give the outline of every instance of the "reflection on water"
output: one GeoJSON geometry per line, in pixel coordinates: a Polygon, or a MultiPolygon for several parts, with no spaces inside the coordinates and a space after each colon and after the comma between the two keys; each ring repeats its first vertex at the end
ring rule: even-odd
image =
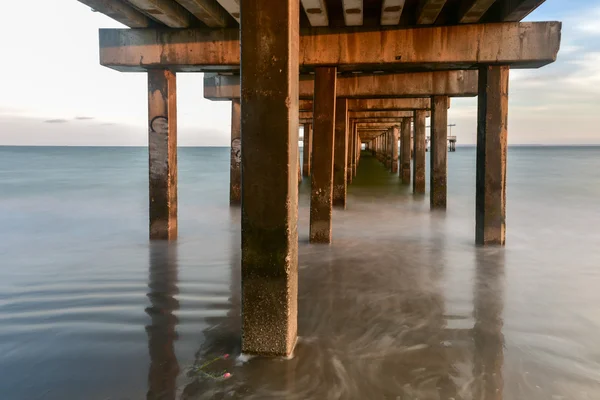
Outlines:
{"type": "Polygon", "coordinates": [[[178,294],[177,281],[177,263],[176,244],[165,242],[153,242],[150,247],[149,290],[148,297],[152,305],[145,309],[147,313],[151,318],[151,324],[145,327],[148,335],[148,346],[150,357],[150,365],[148,375],[148,390],[147,399],[176,399],[176,380],[179,373],[179,367],[174,348],[174,343],[177,339],[176,327],[178,320],[174,313],[179,307],[179,301],[174,297],[178,294]]]}
{"type": "Polygon", "coordinates": [[[180,239],[175,243],[147,243],[146,218],[147,155],[144,149],[92,150],[0,150],[0,177],[12,175],[0,197],[0,262],[0,391],[2,400],[41,399],[263,399],[550,400],[600,398],[600,314],[596,311],[600,298],[600,247],[598,188],[575,184],[566,177],[575,174],[585,183],[600,178],[600,149],[511,150],[509,156],[507,247],[486,249],[474,247],[474,151],[460,148],[449,156],[448,212],[430,212],[427,197],[415,197],[372,158],[362,158],[358,177],[349,189],[348,210],[334,210],[334,243],[330,246],[308,245],[309,180],[300,186],[299,247],[299,342],[293,359],[240,359],[240,210],[228,208],[228,149],[180,149],[180,239]],[[16,173],[7,173],[24,158],[31,161],[16,173]],[[100,182],[84,191],[87,181],[100,182]]]}

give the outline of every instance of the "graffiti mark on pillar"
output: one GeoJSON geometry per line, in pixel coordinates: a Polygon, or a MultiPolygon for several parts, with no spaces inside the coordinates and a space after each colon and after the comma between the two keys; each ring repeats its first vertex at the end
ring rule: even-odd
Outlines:
{"type": "Polygon", "coordinates": [[[163,116],[157,116],[152,119],[150,123],[150,127],[151,131],[156,133],[163,134],[167,134],[168,132],[168,118],[163,116]]]}
{"type": "Polygon", "coordinates": [[[241,162],[241,142],[240,138],[234,138],[231,143],[231,158],[234,163],[239,165],[241,162]]]}

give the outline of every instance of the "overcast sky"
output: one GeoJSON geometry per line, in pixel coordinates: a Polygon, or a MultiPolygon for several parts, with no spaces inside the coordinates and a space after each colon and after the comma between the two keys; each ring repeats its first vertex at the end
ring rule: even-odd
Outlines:
{"type": "MultiPolygon", "coordinates": [[[[100,66],[98,62],[98,28],[118,28],[120,24],[74,0],[7,1],[2,7],[3,20],[0,26],[0,47],[2,54],[0,68],[0,145],[147,145],[147,83],[145,74],[121,73],[100,66]]],[[[600,0],[548,0],[527,18],[533,21],[558,20],[563,22],[562,43],[558,62],[538,70],[511,70],[509,121],[509,144],[600,144],[600,0]]],[[[229,146],[230,103],[203,100],[201,74],[178,74],[178,141],[181,146],[229,146]]],[[[476,135],[476,99],[452,99],[449,122],[457,124],[452,133],[458,136],[459,144],[474,144],[476,135]]]]}

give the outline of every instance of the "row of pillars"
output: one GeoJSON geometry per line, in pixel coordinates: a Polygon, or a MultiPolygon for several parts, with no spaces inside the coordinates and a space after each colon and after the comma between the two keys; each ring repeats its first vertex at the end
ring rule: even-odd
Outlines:
{"type": "MultiPolygon", "coordinates": [[[[298,165],[298,181],[302,181],[302,175],[311,178],[310,243],[332,243],[332,207],[345,209],[347,204],[347,186],[356,175],[360,154],[361,143],[355,123],[350,124],[348,106],[348,99],[335,97],[335,85],[337,73],[335,67],[318,68],[315,75],[315,88],[313,123],[304,123],[303,152],[303,173],[300,172],[300,161],[298,165]]],[[[240,127],[241,110],[239,101],[234,99],[232,103],[230,184],[230,205],[237,205],[241,203],[241,179],[242,173],[240,140],[241,136],[240,127]]]]}
{"type": "MultiPolygon", "coordinates": [[[[232,155],[240,165],[241,183],[231,194],[241,197],[242,347],[243,353],[268,355],[291,355],[297,338],[298,256],[298,166],[299,6],[298,0],[242,0],[244,19],[241,29],[241,101],[232,106],[234,130],[240,133],[232,141],[232,155]]],[[[355,126],[348,130],[347,114],[336,103],[336,67],[321,67],[316,69],[312,138],[308,132],[312,142],[311,199],[310,237],[312,242],[327,243],[331,242],[331,212],[335,186],[357,172],[360,145],[355,126]],[[338,137],[335,132],[337,123],[346,124],[346,133],[338,137]],[[334,163],[337,147],[349,150],[337,152],[346,162],[334,163]],[[347,177],[339,181],[333,177],[347,177]]],[[[478,116],[476,242],[480,244],[504,244],[507,97],[508,93],[508,66],[480,66],[479,75],[479,112],[478,116]]],[[[177,129],[176,78],[172,71],[148,70],[149,122],[149,209],[151,239],[175,239],[177,235],[177,129]]],[[[446,142],[434,138],[445,136],[447,121],[447,98],[435,97],[433,107],[433,136],[436,143],[432,148],[432,204],[446,204],[446,142]]],[[[345,189],[336,192],[345,202],[345,189]]],[[[237,172],[232,170],[232,179],[237,179],[237,172]]],[[[405,157],[400,168],[404,169],[405,157]]]]}
{"type": "MultiPolygon", "coordinates": [[[[397,126],[391,127],[373,140],[371,146],[375,155],[392,173],[398,174],[402,184],[410,184],[412,180],[414,194],[424,194],[426,190],[425,177],[427,141],[426,134],[426,118],[427,112],[423,110],[415,110],[413,116],[414,135],[411,131],[411,118],[403,118],[399,130],[397,126]],[[400,138],[400,155],[398,155],[398,142],[400,138]],[[412,175],[411,172],[411,159],[412,161],[412,175]]],[[[433,96],[431,100],[432,107],[431,114],[432,121],[431,125],[430,192],[430,204],[432,209],[445,209],[447,205],[447,123],[448,97],[444,96],[433,96]]]]}

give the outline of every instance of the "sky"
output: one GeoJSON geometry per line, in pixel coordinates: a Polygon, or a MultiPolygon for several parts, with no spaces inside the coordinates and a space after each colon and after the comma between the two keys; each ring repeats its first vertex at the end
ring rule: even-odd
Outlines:
{"type": "MultiPolygon", "coordinates": [[[[0,66],[0,145],[86,145],[147,146],[147,82],[145,73],[122,73],[100,66],[98,59],[98,29],[124,27],[117,22],[74,0],[30,0],[5,2],[2,8],[3,20],[0,26],[0,47],[3,61],[0,66]]],[[[600,144],[600,0],[548,0],[528,17],[528,21],[558,20],[563,22],[562,41],[557,62],[537,70],[511,70],[509,89],[509,144],[600,144]]],[[[177,74],[178,101],[178,142],[180,146],[228,146],[230,142],[230,102],[214,102],[203,99],[202,74],[177,74]]],[[[476,144],[477,98],[452,99],[448,122],[456,124],[451,133],[458,136],[458,144],[476,144]]]]}

